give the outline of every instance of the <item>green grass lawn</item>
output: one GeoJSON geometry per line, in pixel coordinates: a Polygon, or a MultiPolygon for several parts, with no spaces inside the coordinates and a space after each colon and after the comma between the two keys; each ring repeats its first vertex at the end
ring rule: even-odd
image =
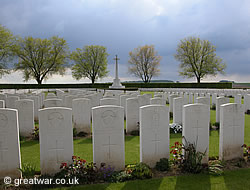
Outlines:
{"type": "Polygon", "coordinates": [[[250,173],[250,169],[241,169],[234,171],[227,171],[221,176],[213,176],[205,174],[193,175],[174,176],[154,179],[146,180],[142,180],[130,181],[122,183],[117,183],[88,185],[65,188],[56,188],[59,189],[94,190],[115,190],[119,189],[124,190],[166,190],[225,190],[239,190],[250,189],[250,182],[249,177],[250,173]]]}
{"type": "MultiPolygon", "coordinates": [[[[240,189],[247,186],[250,190],[250,180],[248,181],[246,183],[246,176],[250,179],[250,169],[243,169],[231,172],[226,172],[224,176],[216,177],[211,176],[207,175],[192,175],[173,177],[167,177],[158,179],[154,179],[143,181],[132,181],[124,183],[108,184],[102,184],[96,185],[84,186],[78,189],[148,189],[166,189],[167,186],[170,189],[236,189],[240,189]]],[[[36,166],[36,170],[40,172],[40,149],[38,141],[21,141],[21,159],[22,163],[28,163],[36,166]]],[[[129,164],[136,163],[140,161],[140,155],[139,136],[125,136],[125,164],[129,164]]],[[[82,138],[80,139],[74,140],[74,154],[81,157],[89,162],[93,162],[92,143],[92,138],[82,138]]],[[[209,156],[218,156],[219,152],[219,131],[211,131],[210,135],[210,139],[209,156]]],[[[245,115],[245,138],[244,142],[248,145],[250,145],[250,115],[245,115]]],[[[181,142],[181,134],[170,134],[170,147],[177,141],[181,142]]],[[[211,123],[215,123],[216,112],[211,109],[211,123]]]]}

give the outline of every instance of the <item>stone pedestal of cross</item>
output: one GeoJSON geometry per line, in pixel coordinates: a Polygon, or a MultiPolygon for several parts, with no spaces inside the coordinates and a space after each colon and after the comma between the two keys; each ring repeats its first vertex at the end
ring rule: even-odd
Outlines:
{"type": "Polygon", "coordinates": [[[112,86],[111,86],[108,88],[114,89],[125,88],[125,86],[122,86],[120,82],[120,79],[118,77],[118,60],[120,60],[117,56],[116,54],[116,57],[113,59],[116,61],[115,66],[115,79],[113,79],[113,83],[112,86]]]}

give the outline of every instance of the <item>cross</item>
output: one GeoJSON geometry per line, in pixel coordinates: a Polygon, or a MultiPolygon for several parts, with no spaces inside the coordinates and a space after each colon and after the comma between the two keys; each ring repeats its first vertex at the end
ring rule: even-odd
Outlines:
{"type": "Polygon", "coordinates": [[[237,113],[235,114],[233,114],[233,120],[232,118],[233,121],[230,126],[230,123],[228,127],[232,128],[233,130],[233,138],[232,136],[233,140],[232,138],[232,143],[239,143],[235,140],[237,139],[236,135],[237,137],[238,129],[236,128],[241,128],[241,126],[235,123],[235,121],[242,120],[241,117],[238,117],[237,113]]]}
{"type": "Polygon", "coordinates": [[[60,162],[58,154],[58,151],[62,151],[65,149],[61,148],[58,148],[58,140],[56,140],[56,144],[55,148],[51,148],[50,151],[54,151],[52,152],[56,151],[56,160],[58,164],[60,162]]]}
{"type": "Polygon", "coordinates": [[[111,144],[110,136],[109,135],[109,140],[108,144],[103,144],[103,146],[108,146],[109,150],[108,156],[109,154],[109,161],[111,158],[111,146],[115,146],[118,144],[111,144]]]}
{"type": "Polygon", "coordinates": [[[4,162],[3,155],[7,153],[5,152],[8,152],[8,148],[4,148],[3,146],[3,142],[1,140],[0,142],[0,161],[2,164],[3,160],[4,162]]]}
{"type": "MultiPolygon", "coordinates": [[[[194,120],[194,124],[195,123],[197,124],[193,126],[195,127],[192,128],[196,129],[196,140],[198,140],[199,132],[198,133],[199,129],[203,129],[203,127],[200,127],[199,124],[199,119],[197,119],[196,122],[194,120]]],[[[196,142],[195,141],[195,143],[196,143],[196,142]]],[[[197,143],[198,143],[198,142],[197,141],[197,143]]]]}
{"type": "Polygon", "coordinates": [[[158,151],[157,150],[159,149],[159,145],[160,139],[157,138],[157,134],[155,134],[155,138],[151,141],[155,144],[155,155],[157,155],[158,151]]]}
{"type": "Polygon", "coordinates": [[[118,60],[120,60],[116,54],[115,57],[116,58],[112,59],[116,61],[116,66],[115,64],[116,67],[115,73],[116,72],[115,78],[118,79],[118,60]]]}

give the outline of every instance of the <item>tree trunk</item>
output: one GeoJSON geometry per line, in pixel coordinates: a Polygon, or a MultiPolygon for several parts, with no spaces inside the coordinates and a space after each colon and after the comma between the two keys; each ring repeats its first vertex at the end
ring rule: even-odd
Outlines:
{"type": "Polygon", "coordinates": [[[91,78],[92,85],[94,85],[95,79],[96,78],[91,78]]]}
{"type": "Polygon", "coordinates": [[[201,78],[199,77],[197,77],[197,83],[200,84],[200,82],[201,78]]]}
{"type": "Polygon", "coordinates": [[[40,86],[42,84],[42,80],[38,79],[37,78],[37,82],[40,86]]]}

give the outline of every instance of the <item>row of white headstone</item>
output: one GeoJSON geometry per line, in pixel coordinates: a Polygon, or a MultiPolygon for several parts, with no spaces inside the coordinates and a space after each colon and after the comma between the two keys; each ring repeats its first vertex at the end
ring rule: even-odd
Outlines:
{"type": "MultiPolygon", "coordinates": [[[[39,110],[40,163],[42,174],[54,174],[59,171],[60,163],[65,162],[70,163],[73,153],[72,108],[53,107],[39,110]]],[[[99,165],[103,162],[116,168],[114,170],[120,170],[124,168],[125,164],[124,133],[124,108],[120,106],[111,105],[92,107],[92,123],[93,145],[93,161],[99,165]]],[[[140,137],[140,161],[145,163],[154,168],[157,161],[161,158],[169,158],[169,108],[164,105],[147,105],[139,107],[140,137]]],[[[14,109],[6,109],[0,108],[0,132],[1,136],[0,141],[0,177],[10,176],[13,177],[20,177],[20,173],[18,169],[21,166],[19,136],[18,111],[14,109]]],[[[244,142],[244,111],[243,106],[239,104],[229,103],[220,106],[220,141],[219,158],[225,160],[242,157],[243,153],[241,147],[244,142]]],[[[188,142],[196,144],[197,150],[206,153],[203,162],[208,162],[209,146],[209,125],[210,115],[209,106],[204,104],[197,103],[183,106],[183,135],[188,142]]]]}

